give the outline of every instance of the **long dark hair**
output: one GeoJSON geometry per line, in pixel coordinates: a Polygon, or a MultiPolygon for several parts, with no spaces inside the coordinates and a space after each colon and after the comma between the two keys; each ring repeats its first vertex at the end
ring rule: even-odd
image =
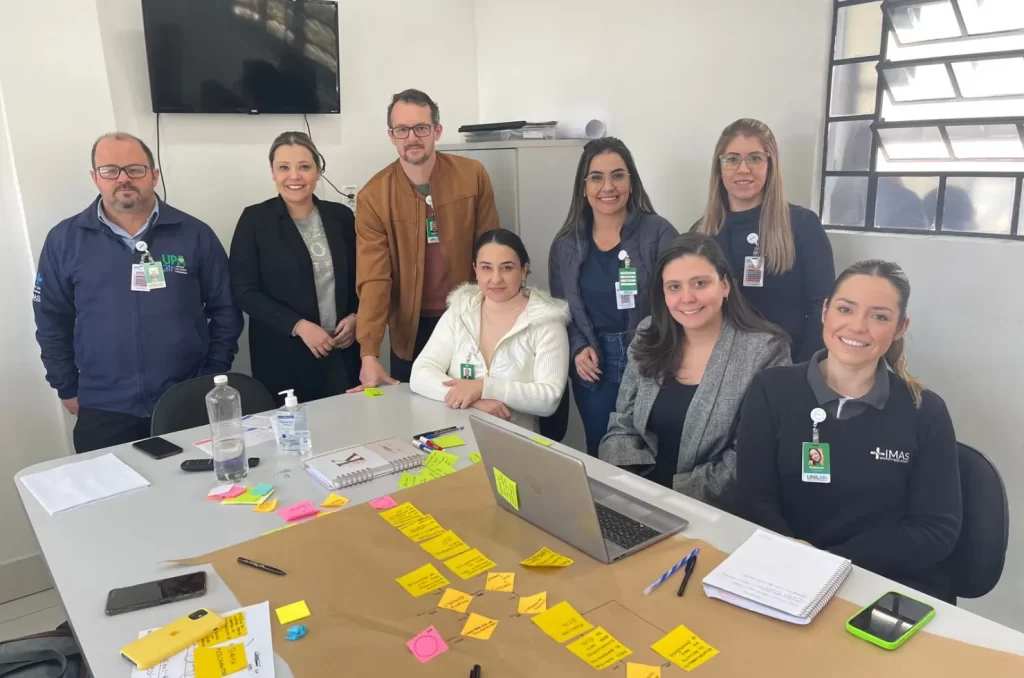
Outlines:
{"type": "MultiPolygon", "coordinates": [[[[831,305],[831,301],[845,281],[853,276],[862,275],[886,279],[893,287],[899,296],[899,316],[898,325],[902,325],[905,319],[911,291],[909,279],[901,267],[897,263],[874,259],[857,262],[846,269],[838,276],[828,300],[826,304],[831,305]]],[[[908,360],[904,351],[904,338],[894,340],[884,357],[894,373],[906,383],[910,391],[915,406],[919,407],[925,386],[908,372],[908,360]]]]}
{"type": "Polygon", "coordinates": [[[574,181],[571,203],[565,222],[556,234],[554,240],[575,235],[577,240],[582,240],[582,233],[585,224],[593,221],[593,211],[586,197],[585,188],[586,179],[592,159],[600,154],[613,152],[619,154],[622,158],[629,174],[631,191],[627,201],[628,212],[638,212],[648,214],[656,214],[644,187],[631,152],[622,141],[614,137],[604,137],[592,140],[585,145],[579,161],[574,181]]]}
{"type": "Polygon", "coordinates": [[[504,228],[499,228],[484,232],[475,241],[472,253],[472,259],[475,265],[480,249],[484,246],[490,244],[496,244],[508,247],[514,251],[519,259],[520,265],[522,268],[530,263],[530,259],[525,247],[521,239],[516,233],[504,228]]]}
{"type": "Polygon", "coordinates": [[[739,331],[768,333],[789,342],[789,337],[781,328],[763,319],[743,296],[733,280],[724,253],[713,238],[696,232],[690,232],[677,237],[662,251],[651,275],[649,286],[651,313],[651,323],[648,328],[638,331],[631,358],[636,361],[640,374],[645,378],[663,380],[673,377],[682,357],[684,329],[671,315],[666,304],[662,277],[665,269],[671,262],[688,255],[701,257],[713,266],[720,280],[729,282],[730,292],[722,307],[724,321],[739,331]]]}

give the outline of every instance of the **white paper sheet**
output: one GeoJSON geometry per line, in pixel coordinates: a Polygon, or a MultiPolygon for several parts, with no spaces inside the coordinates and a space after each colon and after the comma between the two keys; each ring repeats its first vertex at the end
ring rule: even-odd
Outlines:
{"type": "Polygon", "coordinates": [[[260,415],[247,415],[242,418],[242,420],[246,426],[251,428],[266,429],[268,430],[272,428],[273,421],[271,417],[260,415]]]}
{"type": "MultiPolygon", "coordinates": [[[[212,647],[244,642],[246,655],[249,662],[248,668],[232,675],[239,676],[258,676],[262,678],[275,678],[269,601],[230,611],[220,615],[225,618],[238,612],[245,612],[247,635],[234,639],[228,640],[212,647]]],[[[195,674],[193,655],[196,645],[192,645],[184,651],[147,670],[132,669],[131,678],[194,678],[195,674]]],[[[140,638],[158,629],[151,629],[139,632],[140,638]]]]}
{"type": "MultiPolygon", "coordinates": [[[[275,436],[272,430],[251,426],[245,430],[244,438],[247,449],[257,445],[275,440],[275,436]]],[[[212,442],[212,438],[208,438],[200,441],[196,441],[193,445],[200,450],[209,456],[213,455],[212,442]]]]}
{"type": "Polygon", "coordinates": [[[109,453],[95,458],[71,463],[50,470],[22,477],[21,481],[50,515],[86,505],[141,488],[150,484],[147,480],[115,456],[109,453]]]}

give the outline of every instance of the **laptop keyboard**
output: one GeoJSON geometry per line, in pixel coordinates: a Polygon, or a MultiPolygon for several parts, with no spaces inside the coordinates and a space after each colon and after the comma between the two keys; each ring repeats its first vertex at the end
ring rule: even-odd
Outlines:
{"type": "Polygon", "coordinates": [[[600,504],[595,504],[602,535],[607,539],[627,550],[658,536],[659,532],[637,521],[600,504]]]}

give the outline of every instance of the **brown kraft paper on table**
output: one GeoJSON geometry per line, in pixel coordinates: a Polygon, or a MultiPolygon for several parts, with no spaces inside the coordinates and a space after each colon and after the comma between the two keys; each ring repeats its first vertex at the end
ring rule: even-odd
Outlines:
{"type": "MultiPolygon", "coordinates": [[[[366,503],[181,563],[211,563],[244,607],[269,599],[271,610],[303,599],[309,604],[308,635],[297,642],[285,641],[286,628],[272,617],[275,648],[298,678],[334,676],[466,676],[474,664],[481,664],[487,677],[594,676],[595,670],[540,630],[527,615],[519,616],[513,593],[484,592],[486,573],[468,581],[460,578],[383,519],[366,503]],[[394,579],[432,562],[456,589],[475,596],[465,615],[436,607],[444,589],[414,599],[394,579]],[[405,643],[433,624],[451,649],[423,665],[411,654],[405,643]],[[459,636],[468,614],[474,612],[499,621],[490,640],[482,641],[459,636]],[[236,563],[239,555],[286,570],[287,576],[273,576],[236,563]]],[[[806,627],[765,617],[704,596],[700,581],[727,555],[703,542],[678,535],[612,565],[604,565],[495,505],[482,463],[446,477],[393,494],[397,502],[409,501],[498,564],[490,571],[515,573],[515,595],[527,596],[547,590],[549,607],[567,599],[594,627],[601,626],[634,653],[626,660],[653,665],[666,663],[649,646],[682,623],[720,653],[691,672],[704,678],[755,676],[761,678],[899,676],[1024,676],[1024,657],[978,647],[922,632],[894,653],[857,639],[845,630],[845,622],[859,607],[837,597],[806,627]],[[685,597],[677,598],[678,576],[646,597],[641,591],[695,545],[702,550],[685,597]],[[526,568],[518,563],[544,546],[576,560],[568,569],[526,568]]],[[[688,675],[675,665],[662,670],[665,678],[688,675]]],[[[605,670],[614,678],[625,678],[624,665],[605,670]]]]}

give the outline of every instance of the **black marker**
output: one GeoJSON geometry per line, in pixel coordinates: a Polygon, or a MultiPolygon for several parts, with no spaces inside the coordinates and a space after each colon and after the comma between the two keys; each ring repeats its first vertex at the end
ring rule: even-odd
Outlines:
{"type": "Polygon", "coordinates": [[[481,665],[475,665],[472,669],[470,674],[470,678],[481,678],[481,665]]]}
{"type": "Polygon", "coordinates": [[[237,562],[269,573],[281,576],[287,575],[284,571],[277,568],[256,562],[242,557],[238,557],[237,562]]]}
{"type": "Polygon", "coordinates": [[[683,596],[689,579],[695,567],[697,556],[695,555],[687,564],[685,568],[683,580],[677,592],[678,598],[683,596]]]}

